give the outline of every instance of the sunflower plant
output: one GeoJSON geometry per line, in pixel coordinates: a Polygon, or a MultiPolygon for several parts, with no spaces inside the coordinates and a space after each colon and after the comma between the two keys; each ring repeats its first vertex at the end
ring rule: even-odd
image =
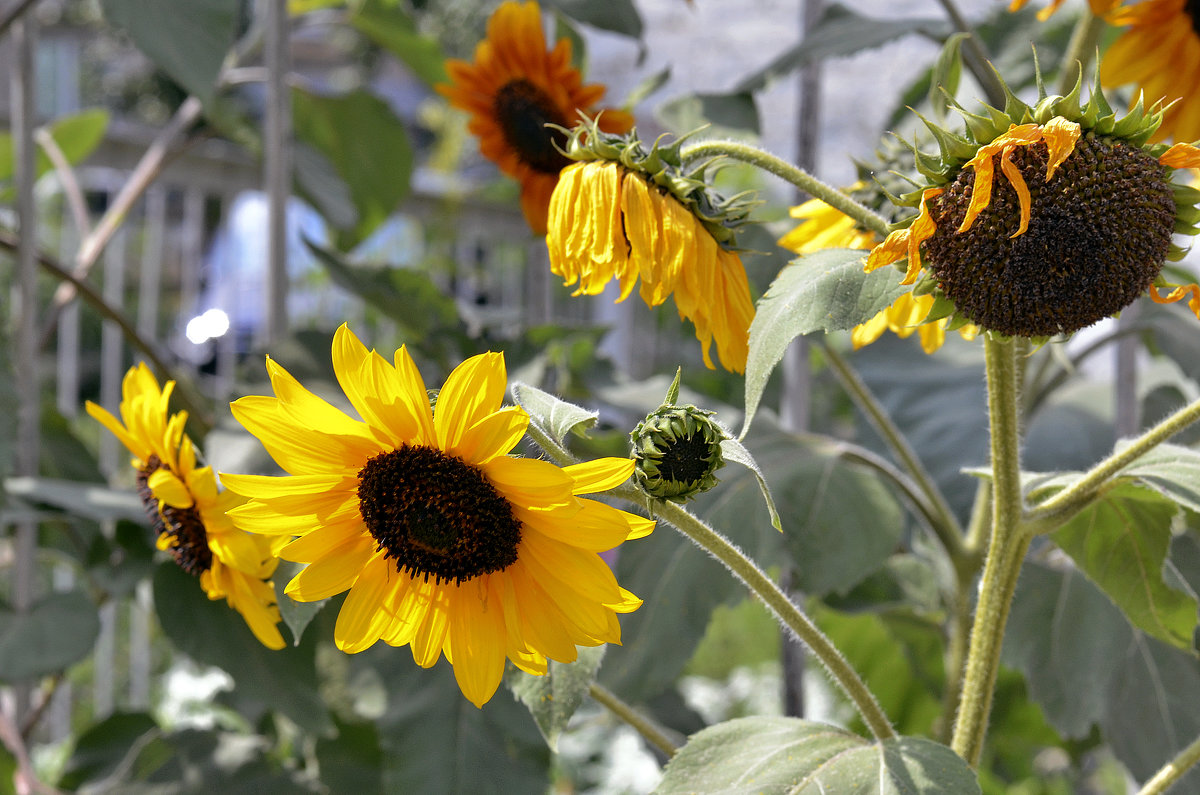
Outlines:
{"type": "MultiPolygon", "coordinates": [[[[77,421],[50,415],[39,467],[5,479],[0,571],[20,597],[0,604],[0,772],[20,791],[577,792],[1057,795],[1066,791],[1148,795],[1200,792],[1200,386],[1196,375],[1200,290],[1191,248],[1200,229],[1200,4],[1192,0],[1016,0],[993,3],[979,24],[948,0],[945,19],[873,18],[833,4],[790,49],[731,91],[649,101],[670,71],[647,76],[621,99],[611,61],[632,73],[660,60],[650,2],[313,2],[289,2],[284,36],[336,29],[346,62],[322,90],[293,79],[296,183],[337,233],[306,247],[359,309],[268,340],[231,370],[175,361],[113,302],[115,280],[100,292],[41,257],[142,354],[121,378],[103,374],[77,421]],[[780,121],[770,85],[818,59],[862,54],[912,31],[940,44],[870,146],[831,184],[759,144],[780,121]],[[411,151],[494,179],[478,198],[449,191],[431,212],[424,260],[366,267],[359,247],[410,188],[411,151]],[[117,653],[95,642],[105,622],[123,647],[146,635],[168,661],[133,665],[120,687],[142,694],[49,747],[38,727],[64,693],[95,692],[117,653]],[[373,91],[396,68],[424,85],[420,119],[401,121],[373,91]],[[533,284],[573,322],[535,326],[493,302],[533,284]],[[173,684],[219,668],[220,692],[184,707],[173,684]],[[484,230],[455,228],[465,205],[505,221],[484,230]],[[30,581],[60,582],[67,567],[78,587],[30,600],[30,581]],[[135,606],[126,628],[107,604],[135,606]],[[491,238],[500,227],[521,229],[516,243],[491,238]],[[475,261],[447,263],[470,241],[475,261]],[[1117,352],[1111,378],[1096,352],[1117,352]]],[[[206,133],[246,141],[250,38],[224,50],[234,19],[150,24],[116,1],[102,6],[156,65],[194,94],[206,133]],[[204,48],[216,76],[179,64],[204,48]]],[[[25,315],[0,400],[64,407],[71,398],[11,389],[39,360],[25,315]]],[[[39,141],[64,176],[82,145],[39,141]]],[[[732,14],[678,2],[671,15],[732,14]]],[[[739,45],[714,34],[706,59],[739,45]]],[[[105,333],[104,362],[125,354],[105,333]]]]}

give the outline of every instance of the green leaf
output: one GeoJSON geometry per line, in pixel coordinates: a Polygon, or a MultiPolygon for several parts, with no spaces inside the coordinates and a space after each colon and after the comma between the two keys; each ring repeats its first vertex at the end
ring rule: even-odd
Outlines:
{"type": "Polygon", "coordinates": [[[603,3],[597,3],[586,0],[548,0],[543,4],[549,8],[557,8],[568,16],[603,30],[607,30],[633,38],[641,38],[643,31],[643,22],[632,0],[609,0],[603,3]]]}
{"type": "Polygon", "coordinates": [[[208,600],[197,579],[184,572],[172,562],[165,562],[156,569],[153,580],[155,606],[163,631],[177,649],[198,662],[222,668],[233,677],[240,695],[283,713],[309,731],[321,733],[333,727],[319,692],[315,663],[316,640],[311,632],[297,646],[276,650],[267,649],[257,640],[240,615],[221,600],[208,600]]]}
{"type": "MultiPolygon", "coordinates": [[[[844,593],[882,566],[898,544],[903,526],[903,511],[891,491],[874,472],[841,459],[836,444],[816,436],[795,436],[779,429],[764,427],[750,446],[777,497],[780,514],[785,518],[782,541],[795,564],[792,586],[808,594],[821,595],[834,591],[844,593]]],[[[755,480],[744,473],[727,476],[711,500],[704,504],[700,512],[713,526],[723,530],[747,526],[767,527],[768,522],[755,480]]]]}
{"type": "Polygon", "coordinates": [[[379,46],[387,50],[412,70],[421,80],[430,85],[446,82],[447,78],[444,65],[445,57],[437,40],[419,33],[413,20],[400,4],[386,2],[382,0],[363,0],[349,16],[349,23],[379,46]]]}
{"type": "MultiPolygon", "coordinates": [[[[1194,512],[1200,512],[1200,453],[1193,449],[1171,444],[1161,444],[1120,471],[1119,476],[1133,478],[1146,487],[1194,512]]],[[[1117,443],[1113,453],[1118,453],[1127,446],[1128,441],[1117,443]]]]}
{"type": "Polygon", "coordinates": [[[506,678],[508,686],[516,698],[527,707],[551,750],[557,750],[558,739],[586,696],[599,668],[607,646],[578,648],[579,659],[571,663],[549,661],[547,675],[534,676],[514,668],[506,678]]]}
{"type": "Polygon", "coordinates": [[[706,134],[717,137],[748,132],[757,135],[761,129],[758,111],[752,93],[743,91],[726,93],[695,93],[682,95],[663,103],[656,111],[659,120],[668,128],[682,134],[707,126],[706,134]]]}
{"type": "Polygon", "coordinates": [[[5,490],[9,495],[21,498],[30,503],[52,506],[57,509],[99,521],[126,519],[145,525],[148,521],[141,500],[135,493],[91,484],[48,478],[19,477],[7,479],[4,483],[5,490]]]}
{"type": "Polygon", "coordinates": [[[869,319],[888,306],[909,288],[900,286],[895,270],[882,268],[866,274],[863,270],[863,251],[849,249],[827,249],[795,260],[781,271],[757,305],[756,315],[751,325],[745,384],[745,418],[742,433],[744,437],[758,406],[769,377],[787,348],[796,337],[820,330],[827,331],[849,329],[869,319]]]}
{"type": "Polygon", "coordinates": [[[781,533],[783,529],[780,516],[768,484],[760,467],[750,452],[738,439],[727,438],[721,441],[721,448],[726,461],[739,463],[751,470],[757,481],[765,504],[770,515],[770,521],[772,526],[781,533]]]}
{"type": "Polygon", "coordinates": [[[56,592],[35,602],[27,613],[18,613],[6,607],[0,607],[0,681],[16,682],[63,670],[87,656],[91,651],[99,632],[100,625],[96,607],[88,596],[81,591],[56,592]]]}
{"type": "Polygon", "coordinates": [[[1179,509],[1173,502],[1146,488],[1124,482],[1108,489],[1094,502],[1051,535],[1053,539],[1125,614],[1132,623],[1154,637],[1182,649],[1192,649],[1194,631],[1197,625],[1197,601],[1195,597],[1172,588],[1164,580],[1163,568],[1171,536],[1171,522],[1179,509]]]}
{"type": "Polygon", "coordinates": [[[700,731],[668,762],[658,794],[705,792],[823,795],[838,793],[862,795],[964,795],[981,792],[969,766],[950,749],[927,739],[903,737],[876,744],[834,726],[791,718],[755,717],[724,722],[700,731]]]}
{"type": "Polygon", "coordinates": [[[1047,720],[1064,736],[1078,739],[1086,737],[1110,709],[1106,697],[1117,671],[1113,661],[1123,654],[1130,641],[1128,624],[1122,614],[1102,592],[1073,567],[1058,569],[1031,561],[1024,565],[1015,595],[1003,645],[1003,662],[1023,672],[1032,698],[1042,706],[1047,720]]]}
{"type": "Polygon", "coordinates": [[[122,713],[118,712],[89,727],[76,740],[70,757],[66,762],[58,787],[73,791],[90,782],[98,782],[114,774],[133,749],[145,744],[147,735],[160,735],[162,730],[148,713],[122,713]]]}
{"type": "Polygon", "coordinates": [[[848,55],[881,45],[896,38],[913,33],[920,33],[937,38],[943,38],[951,32],[951,25],[941,18],[921,18],[877,19],[861,15],[838,3],[832,3],[825,8],[819,20],[800,42],[782,53],[761,70],[746,77],[737,85],[737,89],[752,92],[760,91],[773,81],[809,64],[828,58],[848,55]]]}
{"type": "Polygon", "coordinates": [[[189,0],[185,3],[164,3],[159,0],[100,0],[105,17],[112,24],[126,31],[139,49],[164,72],[207,105],[211,101],[223,61],[234,43],[239,22],[240,4],[238,0],[189,0]]]}
{"type": "Polygon", "coordinates": [[[539,428],[562,445],[567,435],[572,433],[586,438],[586,431],[594,426],[598,420],[599,414],[560,399],[556,396],[524,383],[513,382],[510,389],[514,402],[528,413],[531,421],[537,424],[539,428]]]}
{"type": "Polygon", "coordinates": [[[946,40],[933,67],[927,100],[939,119],[944,118],[946,111],[950,109],[950,101],[957,93],[962,71],[962,60],[961,49],[963,42],[969,38],[968,33],[955,33],[946,40]]]}
{"type": "MultiPolygon", "coordinates": [[[[75,165],[87,158],[103,139],[109,120],[109,112],[99,109],[89,109],[73,115],[60,118],[49,124],[48,131],[69,163],[75,165]]],[[[0,131],[0,183],[13,179],[14,166],[12,134],[0,131]]],[[[35,174],[39,177],[53,168],[53,164],[40,146],[36,156],[35,174]]]]}
{"type": "Polygon", "coordinates": [[[298,645],[307,627],[323,608],[327,600],[312,602],[298,602],[284,592],[288,583],[303,567],[299,564],[281,561],[272,579],[282,620],[292,633],[293,645],[298,645]]]}
{"type": "Polygon", "coordinates": [[[402,199],[409,193],[413,159],[412,148],[402,123],[383,100],[361,89],[341,96],[323,96],[296,89],[292,95],[296,138],[311,146],[327,159],[348,189],[357,216],[353,225],[339,224],[338,246],[345,251],[360,242],[395,210],[402,199]]]}
{"type": "Polygon", "coordinates": [[[383,781],[384,756],[377,727],[372,723],[345,723],[339,720],[335,722],[338,730],[335,737],[320,737],[316,743],[316,755],[320,773],[320,780],[330,793],[353,793],[357,795],[382,795],[385,791],[383,781]]]}

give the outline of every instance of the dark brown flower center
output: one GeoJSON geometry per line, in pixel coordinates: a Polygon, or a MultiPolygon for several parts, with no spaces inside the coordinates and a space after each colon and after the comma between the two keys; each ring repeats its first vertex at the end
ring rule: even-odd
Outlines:
{"type": "Polygon", "coordinates": [[[412,576],[459,583],[484,574],[502,570],[516,561],[521,537],[521,523],[514,515],[511,505],[478,468],[433,447],[406,446],[372,457],[360,471],[358,492],[361,515],[370,533],[399,570],[407,570],[412,576]]]}
{"type": "Polygon", "coordinates": [[[497,91],[493,104],[493,111],[507,143],[518,155],[521,160],[536,171],[556,175],[571,162],[554,145],[565,146],[567,139],[562,131],[545,126],[549,123],[565,127],[570,126],[570,120],[566,119],[552,99],[536,86],[526,80],[513,80],[497,91]]]}
{"type": "Polygon", "coordinates": [[[198,576],[212,567],[212,552],[208,544],[205,526],[196,507],[180,508],[164,504],[160,506],[148,483],[150,476],[160,469],[170,470],[158,457],[152,455],[137,475],[137,486],[147,518],[157,535],[171,538],[168,550],[177,564],[185,571],[194,576],[198,576]]]}
{"type": "Polygon", "coordinates": [[[998,156],[990,204],[967,231],[958,233],[974,188],[975,170],[965,168],[945,192],[930,202],[937,231],[925,244],[929,267],[960,312],[980,327],[1013,336],[1038,337],[1075,332],[1123,309],[1144,293],[1160,271],[1170,245],[1175,219],[1175,204],[1165,169],[1155,158],[1123,142],[1098,139],[1089,134],[1082,138],[1049,182],[1045,181],[1047,149],[1044,143],[1014,147],[1010,159],[1023,176],[1031,195],[1031,215],[1027,232],[1013,238],[1020,219],[1018,195],[1001,170],[998,156]]]}
{"type": "Polygon", "coordinates": [[[706,439],[704,433],[699,431],[690,435],[678,438],[663,450],[662,458],[658,463],[658,470],[664,480],[685,483],[691,483],[702,479],[713,470],[711,445],[706,439]]]}
{"type": "Polygon", "coordinates": [[[1200,36],[1200,0],[1186,0],[1184,7],[1184,13],[1190,18],[1193,30],[1199,38],[1200,36]]]}

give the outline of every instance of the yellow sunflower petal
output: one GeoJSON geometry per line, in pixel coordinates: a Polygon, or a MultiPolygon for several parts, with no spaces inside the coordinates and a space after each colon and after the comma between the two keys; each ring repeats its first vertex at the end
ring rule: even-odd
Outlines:
{"type": "Polygon", "coordinates": [[[427,668],[435,664],[440,657],[446,640],[449,622],[450,594],[452,586],[437,584],[430,581],[419,582],[414,580],[413,587],[422,605],[424,612],[420,627],[416,630],[409,645],[415,662],[420,666],[427,668]]]}
{"type": "Polygon", "coordinates": [[[480,582],[471,582],[460,587],[450,614],[449,634],[454,656],[454,674],[462,692],[475,706],[480,707],[492,697],[502,680],[506,655],[506,636],[501,605],[485,602],[485,593],[480,582]]]}
{"type": "Polygon", "coordinates": [[[297,601],[306,602],[319,601],[347,590],[354,584],[366,563],[375,552],[375,545],[372,540],[356,539],[343,545],[334,553],[305,567],[287,585],[285,593],[297,601]]]}
{"type": "Polygon", "coordinates": [[[603,458],[564,467],[561,470],[574,480],[573,493],[578,495],[604,492],[623,484],[632,474],[634,467],[634,460],[625,458],[603,458]]]}
{"type": "Polygon", "coordinates": [[[154,494],[158,499],[173,507],[184,508],[192,507],[194,501],[192,495],[185,484],[178,476],[166,469],[158,469],[152,473],[148,479],[147,483],[154,494]]]}
{"type": "Polygon", "coordinates": [[[507,378],[503,357],[500,353],[489,352],[471,357],[454,369],[439,392],[434,414],[434,423],[439,447],[444,450],[453,450],[461,442],[464,435],[472,425],[500,409],[503,399],[507,378]]]}
{"type": "Polygon", "coordinates": [[[286,471],[294,475],[320,474],[332,472],[357,472],[365,461],[385,450],[377,440],[369,436],[327,433],[316,427],[307,427],[304,433],[296,433],[296,420],[282,410],[277,399],[264,396],[246,396],[232,403],[230,408],[235,418],[251,433],[257,437],[275,461],[286,471]]]}
{"type": "Polygon", "coordinates": [[[392,565],[385,557],[385,550],[379,550],[364,564],[339,611],[334,630],[334,640],[339,649],[347,653],[355,653],[365,650],[375,643],[392,619],[381,607],[387,593],[393,586],[393,580],[389,579],[392,565]]]}
{"type": "Polygon", "coordinates": [[[511,503],[535,510],[572,505],[575,501],[573,494],[574,480],[559,467],[543,460],[500,456],[479,466],[489,479],[511,503]]]}
{"type": "Polygon", "coordinates": [[[1159,160],[1160,164],[1173,168],[1200,168],[1200,148],[1194,145],[1186,143],[1176,143],[1160,156],[1159,160]]]}
{"type": "Polygon", "coordinates": [[[507,407],[484,417],[475,423],[463,434],[459,445],[446,451],[476,465],[481,464],[508,453],[518,444],[524,435],[529,423],[529,416],[525,410],[519,407],[507,407]]]}
{"type": "Polygon", "coordinates": [[[1046,181],[1050,181],[1057,169],[1072,152],[1081,134],[1081,128],[1079,124],[1057,116],[1043,125],[1042,139],[1047,146],[1048,154],[1046,181]]]}
{"type": "Polygon", "coordinates": [[[1001,156],[1001,169],[1018,195],[1020,220],[1018,228],[1010,237],[1014,238],[1022,234],[1027,230],[1031,214],[1031,196],[1027,185],[1020,171],[1011,161],[1010,156],[1011,150],[1006,149],[1001,156]]]}

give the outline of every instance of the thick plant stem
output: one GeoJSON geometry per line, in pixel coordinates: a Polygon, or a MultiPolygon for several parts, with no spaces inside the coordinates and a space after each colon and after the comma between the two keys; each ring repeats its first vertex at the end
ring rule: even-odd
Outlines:
{"type": "Polygon", "coordinates": [[[821,349],[838,379],[859,408],[863,411],[918,487],[935,512],[931,527],[956,568],[978,566],[964,548],[963,531],[942,493],[907,440],[878,400],[848,362],[829,344],[820,341],[821,349]]]}
{"type": "MultiPolygon", "coordinates": [[[[856,707],[868,728],[876,739],[884,740],[896,737],[894,730],[874,695],[834,645],[770,577],[728,539],[683,508],[669,502],[653,501],[637,488],[627,485],[611,490],[610,494],[650,508],[655,517],[664,519],[704,550],[718,560],[775,614],[779,621],[794,632],[824,666],[834,681],[856,707]]],[[[535,422],[531,422],[526,432],[559,466],[576,463],[575,457],[535,422]]]]}
{"type": "Polygon", "coordinates": [[[678,750],[677,744],[668,736],[666,731],[606,688],[593,681],[589,686],[589,694],[595,700],[640,733],[645,740],[658,749],[670,759],[678,750]]]}
{"type": "MultiPolygon", "coordinates": [[[[723,564],[775,613],[778,619],[808,646],[813,655],[824,665],[834,681],[855,706],[876,740],[894,739],[895,732],[874,695],[834,645],[767,574],[726,538],[680,506],[667,502],[653,504],[653,513],[666,521],[723,564]]],[[[638,494],[629,488],[629,497],[634,498],[638,494]]],[[[625,489],[613,491],[617,494],[626,494],[625,489]]]]}
{"type": "Polygon", "coordinates": [[[1162,768],[1138,791],[1137,795],[1160,795],[1167,792],[1172,785],[1192,768],[1200,764],[1200,736],[1162,768]]]}
{"type": "Polygon", "coordinates": [[[799,168],[772,154],[747,144],[726,140],[706,140],[684,147],[680,156],[686,161],[708,157],[725,156],[753,165],[788,182],[804,192],[827,203],[882,237],[888,235],[889,225],[885,219],[832,186],[828,185],[799,168]]]}
{"type": "Polygon", "coordinates": [[[1013,340],[997,340],[988,336],[985,342],[993,485],[991,534],[969,646],[957,719],[952,739],[952,748],[972,766],[978,765],[985,738],[999,664],[1000,651],[1018,572],[1030,539],[1021,526],[1022,500],[1019,476],[1019,421],[1017,407],[1017,373],[1013,340]]]}
{"type": "Polygon", "coordinates": [[[1072,485],[1037,506],[1028,515],[1027,522],[1042,525],[1048,521],[1068,516],[1088,503],[1105,483],[1134,461],[1174,435],[1200,419],[1200,400],[1196,400],[1172,414],[1131,442],[1120,451],[1099,462],[1072,485]]]}
{"type": "Polygon", "coordinates": [[[1073,32],[1066,51],[1061,62],[1059,79],[1057,90],[1060,95],[1066,95],[1080,78],[1081,74],[1088,68],[1095,54],[1099,38],[1106,27],[1105,19],[1094,14],[1085,12],[1080,19],[1073,32]]]}

